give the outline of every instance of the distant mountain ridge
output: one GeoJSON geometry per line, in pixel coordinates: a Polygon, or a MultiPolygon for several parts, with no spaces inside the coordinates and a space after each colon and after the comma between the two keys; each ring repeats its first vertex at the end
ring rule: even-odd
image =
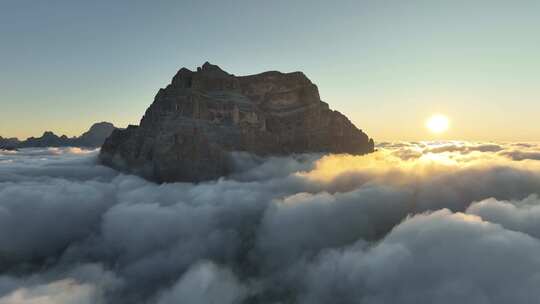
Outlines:
{"type": "Polygon", "coordinates": [[[112,123],[106,122],[100,122],[92,125],[89,130],[85,132],[79,137],[68,137],[65,135],[59,136],[50,131],[45,131],[41,137],[30,137],[23,141],[16,138],[4,138],[0,136],[0,149],[11,149],[37,147],[68,147],[66,146],[79,147],[96,148],[101,146],[105,140],[113,131],[115,127],[112,123]]]}

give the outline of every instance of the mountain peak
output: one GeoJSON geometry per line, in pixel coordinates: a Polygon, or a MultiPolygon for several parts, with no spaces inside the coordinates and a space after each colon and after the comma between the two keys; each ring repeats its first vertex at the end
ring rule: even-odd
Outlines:
{"type": "Polygon", "coordinates": [[[106,122],[99,122],[93,124],[88,131],[77,137],[70,138],[65,135],[59,136],[51,131],[45,131],[41,137],[30,137],[23,141],[19,141],[17,138],[0,138],[0,147],[7,146],[12,146],[18,148],[43,147],[64,147],[68,146],[79,147],[100,147],[108,136],[110,135],[115,128],[113,124],[106,122]]]}
{"type": "Polygon", "coordinates": [[[125,171],[131,172],[159,182],[182,181],[202,181],[226,175],[231,172],[230,153],[234,151],[243,151],[264,156],[316,152],[361,154],[374,152],[374,143],[367,135],[357,128],[342,114],[329,108],[328,104],[320,100],[318,89],[302,72],[285,73],[277,72],[266,72],[254,75],[237,77],[227,73],[218,66],[206,62],[194,72],[183,68],[174,77],[171,84],[159,92],[141,120],[140,126],[121,130],[115,130],[102,146],[99,159],[103,164],[125,171]]]}
{"type": "Polygon", "coordinates": [[[212,64],[207,61],[202,65],[202,66],[197,69],[197,72],[200,72],[206,75],[217,76],[230,76],[227,72],[222,69],[217,65],[212,64]]]}

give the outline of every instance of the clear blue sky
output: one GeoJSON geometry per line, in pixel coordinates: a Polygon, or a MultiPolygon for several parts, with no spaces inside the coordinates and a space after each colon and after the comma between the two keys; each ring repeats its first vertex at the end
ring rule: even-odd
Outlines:
{"type": "Polygon", "coordinates": [[[137,123],[159,88],[165,86],[180,67],[195,68],[208,60],[237,75],[258,73],[266,70],[303,71],[318,85],[322,98],[334,108],[343,112],[375,139],[422,139],[431,137],[424,128],[424,120],[434,112],[449,115],[452,127],[445,137],[459,139],[500,140],[540,140],[540,1],[457,0],[441,1],[420,0],[326,1],[291,0],[287,1],[164,1],[0,0],[0,135],[25,137],[51,130],[59,134],[77,135],[96,121],[110,121],[120,126],[137,123]]]}

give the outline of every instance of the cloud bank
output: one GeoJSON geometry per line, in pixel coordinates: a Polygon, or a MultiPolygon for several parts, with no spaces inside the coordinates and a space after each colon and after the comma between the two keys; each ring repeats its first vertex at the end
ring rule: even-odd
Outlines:
{"type": "Polygon", "coordinates": [[[195,303],[535,303],[540,296],[540,212],[540,146],[534,143],[404,142],[379,144],[378,152],[365,156],[335,155],[297,155],[289,157],[261,158],[241,153],[235,155],[238,171],[230,177],[199,184],[180,183],[157,185],[135,176],[122,174],[97,164],[97,152],[70,148],[26,149],[16,152],[0,152],[0,304],[23,303],[146,303],[150,304],[195,303]]]}

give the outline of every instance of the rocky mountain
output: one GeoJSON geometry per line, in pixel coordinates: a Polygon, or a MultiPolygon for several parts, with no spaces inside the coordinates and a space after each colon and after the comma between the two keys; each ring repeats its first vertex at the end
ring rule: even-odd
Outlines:
{"type": "Polygon", "coordinates": [[[68,146],[68,143],[71,139],[64,135],[60,136],[60,137],[50,131],[45,131],[41,137],[32,137],[28,138],[24,141],[20,142],[18,146],[19,148],[36,147],[51,147],[68,146]]]}
{"type": "Polygon", "coordinates": [[[106,122],[99,122],[101,123],[96,123],[91,126],[89,130],[76,139],[76,146],[85,147],[100,147],[104,143],[105,139],[109,137],[115,128],[113,124],[106,122]]]}
{"type": "Polygon", "coordinates": [[[202,181],[226,175],[230,172],[230,151],[245,151],[264,156],[311,152],[363,154],[375,151],[373,140],[352,124],[346,116],[329,108],[328,104],[320,100],[318,89],[302,72],[284,73],[274,71],[248,76],[235,76],[208,62],[194,71],[184,68],[180,69],[166,88],[160,90],[142,118],[139,126],[130,126],[124,130],[115,130],[105,142],[100,153],[100,159],[103,164],[125,171],[134,173],[158,182],[185,181],[202,181]]]}
{"type": "Polygon", "coordinates": [[[1,135],[0,137],[0,149],[7,150],[16,150],[20,142],[17,138],[3,138],[1,135]]]}
{"type": "Polygon", "coordinates": [[[108,136],[110,136],[112,132],[115,128],[113,124],[106,122],[94,123],[89,130],[78,137],[72,137],[70,138],[64,135],[59,136],[49,131],[44,132],[41,137],[31,137],[23,141],[19,141],[17,138],[4,139],[0,137],[0,148],[7,149],[25,148],[34,147],[63,147],[67,146],[78,147],[84,147],[93,148],[100,147],[108,136]]]}

